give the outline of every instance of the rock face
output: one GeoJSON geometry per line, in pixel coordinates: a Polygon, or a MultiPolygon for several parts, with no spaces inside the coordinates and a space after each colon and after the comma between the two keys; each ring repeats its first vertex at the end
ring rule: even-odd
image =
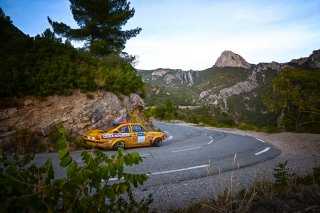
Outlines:
{"type": "Polygon", "coordinates": [[[215,64],[215,66],[220,67],[241,67],[245,68],[250,69],[251,65],[243,58],[241,56],[230,51],[225,50],[227,51],[222,52],[221,56],[218,58],[215,64]]]}
{"type": "Polygon", "coordinates": [[[310,67],[318,69],[320,68],[320,49],[318,50],[313,51],[313,52],[308,58],[307,62],[310,67]]]}
{"type": "Polygon", "coordinates": [[[291,64],[295,64],[299,66],[300,66],[305,63],[308,59],[307,57],[303,57],[303,58],[296,59],[292,59],[290,62],[291,64]]]}
{"type": "Polygon", "coordinates": [[[199,101],[202,101],[207,104],[212,105],[216,105],[220,102],[218,101],[223,101],[224,105],[224,109],[228,108],[226,103],[228,98],[234,95],[238,95],[238,94],[250,92],[258,87],[259,87],[256,76],[256,72],[254,71],[253,71],[246,81],[242,81],[237,83],[231,87],[223,88],[225,89],[220,90],[218,94],[212,94],[211,90],[201,92],[200,96],[199,97],[199,101]]]}
{"type": "Polygon", "coordinates": [[[95,128],[106,128],[110,127],[112,122],[117,121],[125,121],[129,120],[131,115],[136,115],[143,112],[144,102],[138,94],[132,94],[129,96],[123,96],[119,97],[112,93],[101,91],[93,93],[89,95],[84,94],[77,90],[72,96],[56,96],[48,97],[46,101],[40,101],[32,97],[25,97],[17,101],[17,106],[0,110],[0,147],[5,149],[10,147],[10,142],[16,131],[26,128],[47,138],[53,126],[61,123],[64,127],[68,135],[75,136],[80,134],[87,130],[95,128]]]}
{"type": "Polygon", "coordinates": [[[169,69],[159,68],[155,70],[138,70],[138,74],[143,75],[145,81],[156,81],[161,80],[159,81],[164,81],[166,85],[180,85],[182,84],[191,85],[194,83],[194,79],[196,76],[197,72],[192,70],[186,71],[179,69],[169,69]],[[148,76],[144,76],[148,72],[152,73],[151,74],[150,79],[148,76]]]}

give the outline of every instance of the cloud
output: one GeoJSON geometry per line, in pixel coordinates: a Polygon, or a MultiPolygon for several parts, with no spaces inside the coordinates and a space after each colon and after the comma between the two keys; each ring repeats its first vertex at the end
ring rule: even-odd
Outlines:
{"type": "MultiPolygon", "coordinates": [[[[304,4],[299,6],[296,1],[209,1],[203,0],[199,3],[192,0],[188,0],[183,4],[178,0],[172,0],[170,4],[164,4],[165,0],[158,4],[149,5],[139,8],[143,10],[133,20],[132,24],[139,23],[143,30],[141,35],[128,41],[126,51],[139,56],[140,63],[136,67],[143,69],[153,69],[161,67],[201,70],[212,66],[223,50],[230,50],[241,55],[250,63],[255,63],[273,61],[286,62],[292,59],[309,55],[314,50],[318,48],[320,27],[318,21],[319,15],[309,14],[311,7],[304,4]],[[143,21],[145,9],[149,11],[145,14],[154,14],[143,21]],[[152,10],[152,8],[158,8],[157,12],[152,10]]],[[[311,6],[319,7],[319,3],[311,6]]],[[[139,11],[138,6],[135,11],[139,11]]]]}
{"type": "MultiPolygon", "coordinates": [[[[282,30],[254,32],[236,32],[224,35],[215,35],[203,33],[193,33],[176,35],[171,37],[153,36],[155,37],[137,38],[133,39],[127,43],[126,51],[133,53],[139,56],[139,63],[136,68],[147,69],[152,69],[161,67],[166,68],[171,68],[192,69],[199,70],[207,68],[213,65],[223,50],[230,50],[243,56],[248,62],[253,63],[266,62],[271,61],[286,62],[293,58],[306,56],[308,55],[294,55],[297,49],[306,49],[305,45],[310,40],[318,41],[320,37],[319,34],[310,33],[307,29],[282,29],[282,30]]],[[[311,47],[305,54],[309,54],[315,47],[311,47]]]]}

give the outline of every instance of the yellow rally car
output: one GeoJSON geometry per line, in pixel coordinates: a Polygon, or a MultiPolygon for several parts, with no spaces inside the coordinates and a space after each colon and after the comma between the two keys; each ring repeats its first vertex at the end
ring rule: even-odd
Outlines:
{"type": "Polygon", "coordinates": [[[96,147],[117,149],[121,147],[126,148],[148,146],[152,145],[157,147],[161,145],[163,140],[167,137],[165,133],[161,132],[148,132],[142,125],[138,123],[133,123],[123,122],[119,123],[117,122],[112,124],[114,128],[106,131],[98,129],[92,130],[88,132],[83,134],[83,138],[86,143],[91,146],[96,147]]]}

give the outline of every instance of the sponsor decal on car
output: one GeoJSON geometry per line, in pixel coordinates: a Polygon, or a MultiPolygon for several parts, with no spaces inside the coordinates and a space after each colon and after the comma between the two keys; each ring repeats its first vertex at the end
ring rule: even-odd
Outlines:
{"type": "Polygon", "coordinates": [[[111,134],[102,134],[101,137],[102,139],[115,138],[132,137],[131,136],[131,134],[129,133],[115,133],[111,134]]]}
{"type": "Polygon", "coordinates": [[[145,141],[145,134],[143,133],[138,133],[137,135],[138,139],[138,143],[144,143],[145,141]]]}

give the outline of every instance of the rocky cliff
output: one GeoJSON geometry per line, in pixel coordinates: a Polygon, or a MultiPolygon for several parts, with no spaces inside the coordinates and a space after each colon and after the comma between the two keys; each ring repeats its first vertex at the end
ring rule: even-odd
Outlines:
{"type": "Polygon", "coordinates": [[[313,51],[313,53],[309,56],[307,61],[304,63],[306,63],[311,67],[317,69],[319,69],[320,67],[320,49],[318,50],[313,51]]]}
{"type": "Polygon", "coordinates": [[[199,101],[201,101],[207,105],[217,105],[221,100],[224,104],[224,110],[227,110],[228,106],[227,105],[227,99],[232,96],[234,95],[238,95],[242,93],[247,93],[252,91],[258,87],[259,87],[259,84],[257,80],[257,74],[254,70],[249,77],[245,81],[241,81],[230,87],[227,87],[220,90],[219,93],[214,93],[210,90],[201,92],[199,97],[199,101]]]}
{"type": "Polygon", "coordinates": [[[47,138],[55,125],[60,124],[64,126],[66,131],[69,136],[75,136],[80,134],[87,130],[95,128],[106,128],[110,127],[112,122],[117,121],[125,121],[139,118],[143,112],[144,102],[138,95],[132,94],[129,96],[117,96],[113,93],[101,91],[88,94],[81,93],[80,91],[75,91],[73,95],[69,96],[56,96],[48,97],[46,101],[41,101],[33,97],[26,97],[16,100],[14,106],[8,107],[0,110],[0,148],[7,150],[13,146],[13,140],[17,132],[23,129],[27,129],[38,134],[42,138],[47,138]]]}
{"type": "Polygon", "coordinates": [[[162,83],[166,85],[182,85],[182,84],[191,86],[194,82],[194,78],[196,77],[197,73],[197,71],[193,71],[193,70],[186,71],[179,69],[171,69],[159,68],[155,70],[138,70],[138,74],[142,76],[145,82],[155,82],[162,83]]]}

